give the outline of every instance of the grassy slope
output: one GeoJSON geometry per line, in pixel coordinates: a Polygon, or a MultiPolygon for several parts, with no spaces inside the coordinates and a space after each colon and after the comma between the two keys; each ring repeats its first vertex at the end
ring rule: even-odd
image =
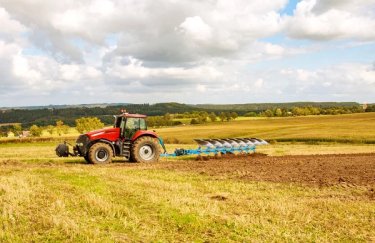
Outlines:
{"type": "Polygon", "coordinates": [[[230,122],[221,122],[209,123],[204,125],[186,126],[156,129],[158,133],[162,137],[172,141],[177,140],[184,143],[191,143],[194,138],[217,138],[240,137],[257,137],[267,139],[282,139],[286,140],[301,139],[319,139],[332,140],[336,139],[373,140],[375,137],[375,113],[356,114],[331,116],[317,116],[301,117],[279,118],[256,118],[248,120],[242,120],[230,122]]]}

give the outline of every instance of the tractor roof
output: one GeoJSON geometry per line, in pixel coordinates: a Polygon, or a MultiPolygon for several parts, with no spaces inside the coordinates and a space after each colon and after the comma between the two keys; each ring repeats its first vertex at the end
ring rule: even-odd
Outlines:
{"type": "Polygon", "coordinates": [[[120,116],[126,117],[127,118],[145,118],[148,116],[141,114],[136,114],[124,113],[118,116],[120,116]]]}

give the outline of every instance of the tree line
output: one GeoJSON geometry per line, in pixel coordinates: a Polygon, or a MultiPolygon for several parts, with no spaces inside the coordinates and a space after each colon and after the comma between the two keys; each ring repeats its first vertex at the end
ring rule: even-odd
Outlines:
{"type": "Polygon", "coordinates": [[[129,104],[121,106],[93,107],[82,107],[58,108],[28,109],[12,109],[0,110],[0,123],[21,123],[27,127],[29,127],[34,124],[40,126],[54,125],[57,120],[62,120],[66,125],[73,126],[75,125],[75,120],[81,117],[97,117],[106,124],[113,124],[113,115],[117,115],[121,113],[121,110],[126,110],[132,113],[138,113],[150,116],[158,116],[163,115],[168,112],[173,113],[182,113],[187,111],[200,110],[188,105],[176,103],[159,103],[157,104],[129,104]]]}
{"type": "Polygon", "coordinates": [[[201,124],[209,122],[214,122],[218,120],[222,121],[222,122],[236,119],[239,115],[235,112],[222,112],[218,113],[212,112],[209,113],[205,111],[194,111],[190,112],[185,112],[181,114],[179,113],[173,114],[167,113],[162,116],[155,116],[147,117],[147,122],[148,126],[152,127],[173,126],[187,124],[180,120],[189,120],[188,124],[192,124],[193,125],[197,124],[201,124]]]}
{"type": "Polygon", "coordinates": [[[284,108],[280,108],[268,109],[262,112],[257,113],[253,112],[246,113],[245,116],[249,116],[249,117],[253,116],[276,117],[298,116],[317,115],[329,115],[350,114],[355,113],[370,112],[375,111],[375,105],[366,107],[368,108],[364,108],[360,106],[344,107],[330,107],[326,108],[307,106],[309,107],[295,107],[288,109],[284,108]]]}
{"type": "MultiPolygon", "coordinates": [[[[63,121],[65,125],[75,126],[75,120],[81,117],[97,117],[105,124],[113,124],[113,115],[119,114],[123,108],[132,113],[138,113],[150,116],[163,116],[167,113],[173,114],[198,113],[200,112],[215,113],[218,117],[221,112],[235,112],[241,116],[245,115],[250,116],[260,116],[271,111],[276,114],[276,108],[280,109],[282,112],[285,111],[283,116],[285,116],[290,112],[294,115],[299,115],[299,112],[293,113],[292,109],[296,107],[304,108],[311,107],[319,109],[321,114],[327,114],[342,113],[342,109],[347,113],[349,108],[352,113],[360,111],[361,105],[354,102],[344,102],[340,103],[332,102],[301,102],[297,103],[272,103],[250,104],[228,105],[191,105],[175,103],[139,104],[127,104],[119,106],[81,107],[56,108],[52,107],[36,109],[0,109],[0,123],[20,123],[27,127],[34,125],[42,126],[55,125],[57,120],[63,121]]],[[[364,112],[370,112],[374,110],[374,105],[369,105],[364,112]]]]}
{"type": "MultiPolygon", "coordinates": [[[[34,124],[29,127],[26,136],[39,137],[42,135],[43,131],[45,131],[50,135],[56,134],[56,135],[60,136],[64,134],[68,134],[71,127],[67,125],[62,121],[58,120],[55,125],[39,126],[34,124]]],[[[75,128],[79,133],[83,133],[94,130],[102,128],[106,125],[102,121],[96,117],[83,117],[75,120],[75,128]]],[[[19,124],[13,124],[11,125],[0,126],[0,137],[7,137],[11,132],[16,137],[20,137],[24,136],[24,129],[28,129],[19,124]]]]}

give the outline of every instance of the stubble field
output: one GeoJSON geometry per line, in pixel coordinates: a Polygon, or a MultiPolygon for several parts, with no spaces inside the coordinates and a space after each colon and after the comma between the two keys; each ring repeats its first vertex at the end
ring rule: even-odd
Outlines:
{"type": "MultiPolygon", "coordinates": [[[[54,153],[55,142],[0,143],[0,241],[13,242],[36,241],[88,241],[92,242],[167,241],[324,241],[338,241],[367,242],[375,241],[375,145],[357,142],[374,139],[374,116],[349,116],[352,121],[346,121],[346,116],[339,116],[337,121],[344,120],[343,125],[326,125],[330,128],[325,130],[308,117],[305,122],[285,120],[285,124],[294,123],[296,132],[290,132],[288,138],[309,137],[314,138],[314,134],[299,134],[304,129],[313,125],[319,133],[315,138],[354,139],[354,144],[310,141],[300,143],[292,141],[259,147],[257,155],[202,161],[196,161],[191,158],[179,159],[164,159],[152,164],[127,163],[117,158],[111,165],[97,166],[85,164],[82,158],[57,158],[54,153]],[[367,123],[367,133],[356,125],[367,123]],[[346,133],[340,134],[343,129],[346,133]]],[[[267,122],[283,123],[272,119],[264,122],[264,128],[254,126],[253,121],[248,121],[248,131],[243,121],[227,123],[221,128],[226,136],[228,126],[240,126],[243,133],[251,133],[251,128],[255,129],[255,137],[262,137],[261,130],[271,138],[280,138],[280,131],[267,129],[267,122]]],[[[205,126],[158,129],[166,139],[171,130],[178,129],[186,132],[175,138],[183,141],[194,135],[190,129],[198,130],[205,126]]],[[[194,145],[168,145],[170,150],[176,147],[190,147],[194,145]]],[[[219,124],[207,125],[208,129],[221,129],[219,124]]],[[[212,130],[211,136],[219,136],[212,130]]],[[[203,133],[200,137],[208,137],[203,133]]]]}

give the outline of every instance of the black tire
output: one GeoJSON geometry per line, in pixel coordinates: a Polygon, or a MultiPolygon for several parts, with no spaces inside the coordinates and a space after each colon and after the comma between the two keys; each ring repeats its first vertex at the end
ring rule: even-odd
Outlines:
{"type": "Polygon", "coordinates": [[[106,164],[111,162],[112,161],[113,153],[111,146],[105,143],[103,143],[99,142],[91,146],[90,148],[87,156],[89,161],[94,164],[106,164]]]}
{"type": "Polygon", "coordinates": [[[90,159],[89,158],[88,154],[84,155],[86,156],[83,156],[85,160],[87,163],[91,163],[90,159]]]}
{"type": "Polygon", "coordinates": [[[69,155],[69,147],[65,144],[60,144],[56,147],[55,152],[56,150],[56,155],[59,157],[68,157],[69,155]]]}
{"type": "Polygon", "coordinates": [[[149,136],[144,136],[139,138],[133,143],[131,151],[131,159],[136,162],[156,162],[159,160],[160,154],[160,150],[159,143],[157,139],[149,136]]]}

